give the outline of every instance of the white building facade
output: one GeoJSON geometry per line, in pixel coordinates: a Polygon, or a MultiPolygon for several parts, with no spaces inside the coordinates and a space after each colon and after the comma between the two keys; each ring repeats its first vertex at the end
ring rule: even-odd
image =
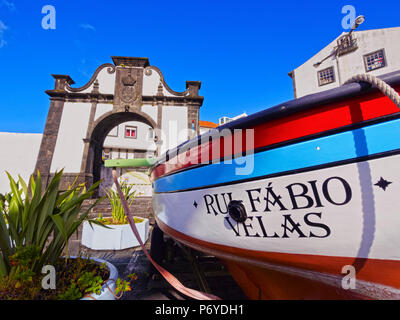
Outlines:
{"type": "Polygon", "coordinates": [[[292,79],[295,99],[303,96],[331,89],[340,86],[354,75],[368,73],[377,76],[400,69],[400,27],[361,31],[356,31],[352,33],[350,37],[346,37],[347,33],[344,33],[302,65],[290,72],[289,75],[292,79]]]}
{"type": "Polygon", "coordinates": [[[121,124],[113,128],[106,137],[103,146],[103,160],[114,159],[123,159],[146,158],[154,158],[157,150],[157,146],[154,140],[154,129],[150,126],[138,121],[129,121],[121,124]]]}
{"type": "Polygon", "coordinates": [[[6,174],[6,170],[15,180],[18,180],[18,174],[27,182],[29,178],[34,171],[37,157],[38,157],[39,150],[42,138],[42,134],[22,133],[16,133],[0,132],[0,145],[3,150],[7,150],[7,155],[0,157],[0,193],[3,194],[10,191],[10,187],[9,180],[6,174]]]}
{"type": "Polygon", "coordinates": [[[209,131],[217,128],[218,126],[218,125],[212,122],[208,121],[201,121],[200,119],[199,124],[199,133],[200,135],[209,131]]]}
{"type": "Polygon", "coordinates": [[[232,117],[223,116],[219,118],[219,124],[217,125],[222,125],[233,121],[241,118],[247,117],[247,115],[246,113],[242,113],[242,114],[232,117]]]}

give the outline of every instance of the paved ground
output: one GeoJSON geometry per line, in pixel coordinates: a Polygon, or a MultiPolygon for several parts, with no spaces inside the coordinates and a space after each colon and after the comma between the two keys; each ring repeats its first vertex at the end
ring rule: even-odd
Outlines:
{"type": "MultiPolygon", "coordinates": [[[[86,251],[89,256],[105,259],[116,266],[119,272],[120,277],[126,279],[129,274],[134,273],[137,275],[137,280],[133,282],[132,291],[124,294],[122,300],[185,300],[186,298],[177,292],[153,269],[151,264],[143,252],[140,248],[133,248],[124,250],[108,251],[103,251],[91,250],[81,246],[78,242],[75,242],[71,254],[76,254],[81,250],[86,251]]],[[[205,273],[208,285],[211,293],[225,300],[243,300],[247,299],[220,261],[214,257],[208,256],[200,255],[199,262],[200,267],[205,273]]],[[[169,253],[163,261],[163,266],[183,283],[187,287],[199,290],[199,286],[193,271],[193,267],[179,247],[171,243],[168,251],[169,253]]],[[[146,248],[150,248],[151,238],[146,242],[146,248]]]]}

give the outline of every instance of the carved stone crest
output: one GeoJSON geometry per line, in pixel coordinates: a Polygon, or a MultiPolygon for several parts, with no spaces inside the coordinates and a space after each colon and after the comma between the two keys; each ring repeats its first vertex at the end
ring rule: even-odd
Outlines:
{"type": "Polygon", "coordinates": [[[136,82],[131,75],[131,70],[129,70],[129,72],[128,76],[122,78],[123,87],[121,89],[121,94],[120,96],[122,101],[128,103],[135,101],[138,97],[138,93],[135,91],[137,91],[135,87],[136,82]]]}
{"type": "Polygon", "coordinates": [[[142,70],[137,68],[127,67],[129,68],[124,67],[122,68],[118,68],[117,84],[115,92],[114,106],[116,110],[121,111],[128,111],[134,108],[140,108],[142,101],[141,97],[142,83],[141,78],[142,70]]]}

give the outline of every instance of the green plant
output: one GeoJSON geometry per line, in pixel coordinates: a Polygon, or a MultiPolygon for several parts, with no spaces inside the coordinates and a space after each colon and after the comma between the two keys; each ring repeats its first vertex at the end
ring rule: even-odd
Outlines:
{"type": "MultiPolygon", "coordinates": [[[[18,248],[15,254],[11,257],[11,269],[8,276],[0,277],[0,300],[6,299],[15,300],[77,300],[88,294],[99,294],[103,285],[109,278],[109,272],[106,262],[100,265],[89,258],[81,256],[73,259],[68,259],[66,263],[64,259],[57,260],[54,266],[56,271],[56,288],[51,290],[42,288],[42,280],[44,276],[41,272],[34,273],[31,269],[32,263],[37,259],[40,253],[35,246],[27,246],[22,248],[18,248]]],[[[136,274],[130,274],[127,280],[117,279],[114,295],[120,298],[124,292],[131,290],[131,282],[137,279],[136,274]]]]}
{"type": "Polygon", "coordinates": [[[25,296],[37,295],[40,290],[39,281],[35,277],[36,273],[31,270],[32,265],[39,255],[39,249],[34,246],[19,247],[14,254],[10,258],[11,267],[8,275],[6,276],[0,277],[0,299],[2,294],[9,299],[13,298],[15,293],[25,296]]]}
{"type": "MultiPolygon", "coordinates": [[[[109,190],[106,190],[106,195],[110,202],[112,211],[112,222],[116,224],[126,224],[128,223],[126,215],[125,215],[121,200],[117,191],[110,188],[109,190]]],[[[137,195],[137,190],[134,190],[134,185],[123,182],[121,186],[121,189],[127,202],[130,207],[137,195]]],[[[101,217],[100,220],[101,222],[101,217]]]]}
{"type": "Polygon", "coordinates": [[[70,287],[64,292],[60,293],[57,298],[60,300],[77,300],[81,298],[82,296],[82,294],[80,290],[77,286],[75,282],[72,282],[70,287]]]}
{"type": "Polygon", "coordinates": [[[123,280],[119,278],[118,278],[116,282],[115,296],[116,294],[117,296],[120,292],[124,292],[131,291],[130,282],[126,281],[127,280],[123,280]]]}
{"type": "MultiPolygon", "coordinates": [[[[60,190],[60,183],[63,171],[56,173],[42,193],[42,181],[39,171],[35,179],[31,177],[29,190],[25,181],[19,176],[18,184],[7,172],[10,183],[11,191],[9,195],[0,197],[0,210],[4,213],[0,215],[0,277],[9,275],[12,266],[11,257],[16,253],[17,248],[34,247],[38,252],[38,257],[30,264],[30,270],[35,273],[41,270],[42,266],[46,264],[54,265],[65,249],[66,253],[65,262],[68,258],[68,240],[81,224],[87,218],[89,211],[104,198],[99,199],[84,212],[80,214],[83,201],[92,196],[100,182],[95,183],[87,190],[84,184],[70,186],[68,190],[60,190]]],[[[88,220],[92,223],[102,224],[95,220],[88,220]]]]}
{"type": "Polygon", "coordinates": [[[4,195],[0,193],[0,215],[2,215],[5,220],[6,223],[8,223],[6,219],[7,202],[8,203],[9,203],[11,198],[11,194],[9,193],[4,194],[4,195]]]}
{"type": "Polygon", "coordinates": [[[101,277],[97,275],[96,275],[92,272],[84,272],[80,278],[78,280],[78,285],[81,290],[82,290],[86,293],[93,293],[100,294],[100,293],[102,286],[103,281],[101,277]]]}

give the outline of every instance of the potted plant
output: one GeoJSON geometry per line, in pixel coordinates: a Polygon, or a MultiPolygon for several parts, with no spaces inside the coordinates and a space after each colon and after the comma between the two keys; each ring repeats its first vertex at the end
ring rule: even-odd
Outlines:
{"type": "MultiPolygon", "coordinates": [[[[101,226],[94,224],[90,221],[84,222],[82,233],[82,244],[90,249],[99,250],[119,250],[134,247],[139,245],[139,243],[132,231],[124,211],[118,192],[111,188],[106,191],[106,195],[111,204],[112,216],[110,217],[103,217],[100,213],[98,219],[96,220],[109,228],[102,228],[101,226]]],[[[149,233],[149,221],[147,218],[133,217],[140,236],[143,243],[147,241],[149,233]]],[[[124,196],[130,206],[131,206],[138,193],[134,188],[135,185],[123,182],[121,186],[124,196]]]]}
{"type": "MultiPolygon", "coordinates": [[[[95,260],[85,257],[69,257],[68,240],[87,217],[90,209],[103,199],[96,201],[89,209],[82,213],[81,210],[83,201],[91,197],[98,186],[98,182],[87,190],[84,184],[76,186],[72,185],[69,189],[63,191],[59,189],[62,170],[55,175],[42,193],[42,181],[39,171],[36,178],[31,177],[29,188],[21,176],[17,182],[7,173],[10,182],[11,192],[6,195],[0,195],[0,299],[80,299],[85,297],[91,299],[116,298],[122,293],[130,289],[130,282],[119,279],[115,267],[105,261],[95,260]],[[44,284],[47,276],[50,284],[44,284]]],[[[102,224],[96,220],[91,223],[102,224]]]]}

